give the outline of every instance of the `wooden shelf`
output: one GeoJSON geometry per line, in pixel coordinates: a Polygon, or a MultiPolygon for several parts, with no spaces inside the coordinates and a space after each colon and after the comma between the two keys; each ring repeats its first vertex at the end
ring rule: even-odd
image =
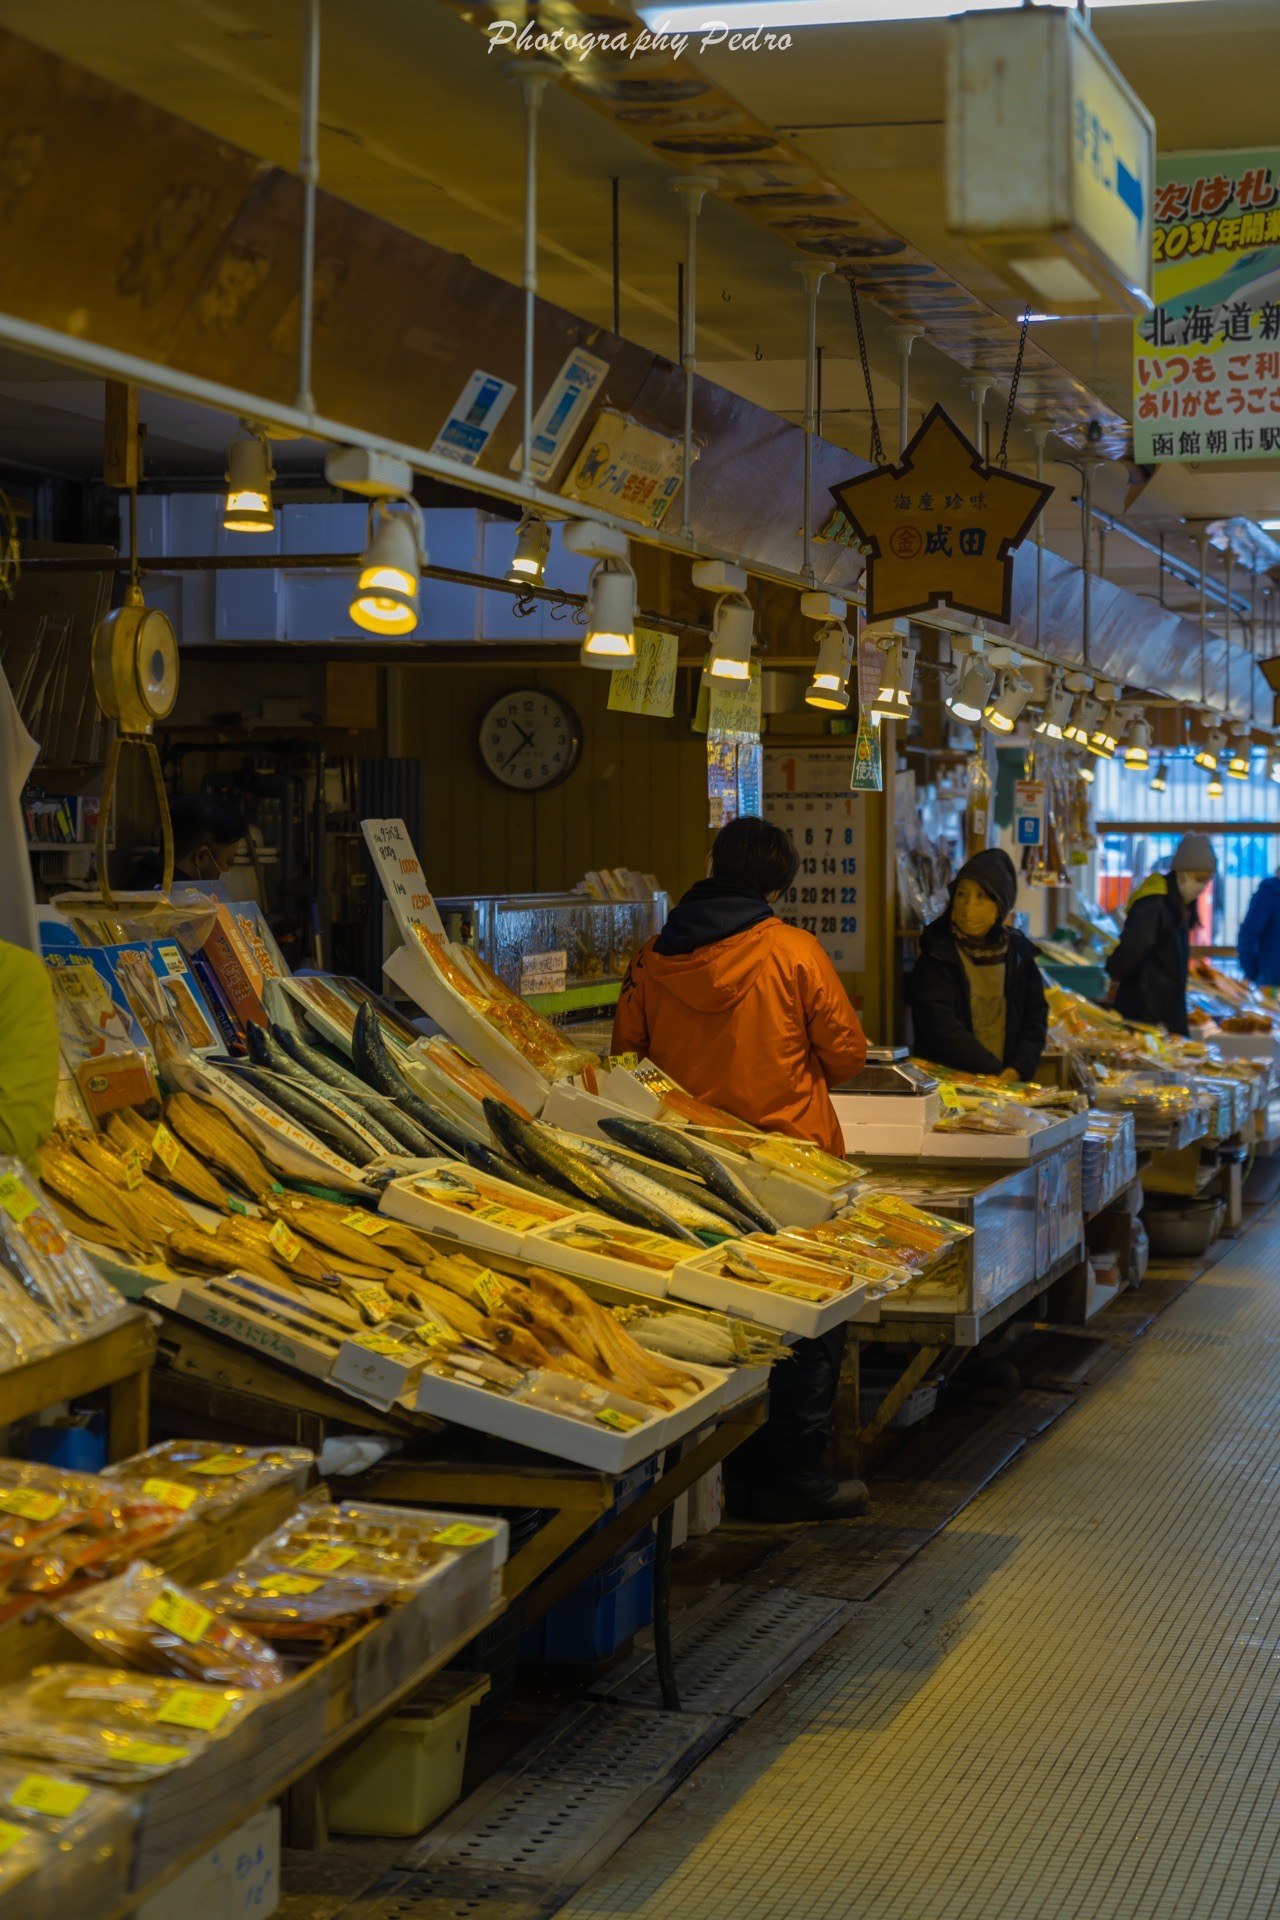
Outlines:
{"type": "Polygon", "coordinates": [[[98,1333],[89,1335],[0,1375],[0,1429],[49,1407],[105,1388],[111,1392],[107,1459],[117,1459],[144,1448],[147,1443],[147,1379],[157,1348],[156,1332],[148,1315],[133,1308],[98,1333]]]}

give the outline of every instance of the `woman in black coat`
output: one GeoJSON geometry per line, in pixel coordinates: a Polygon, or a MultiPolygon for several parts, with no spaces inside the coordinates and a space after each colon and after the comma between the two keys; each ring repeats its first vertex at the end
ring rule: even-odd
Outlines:
{"type": "Polygon", "coordinates": [[[1008,1082],[1032,1080],[1044,1050],[1048,1024],[1048,1008],[1034,944],[1006,924],[1016,902],[1017,880],[1012,861],[1001,849],[980,851],[962,867],[951,887],[949,911],[930,924],[921,935],[920,954],[907,985],[914,1026],[914,1050],[923,1060],[966,1073],[997,1076],[1008,1082]]]}

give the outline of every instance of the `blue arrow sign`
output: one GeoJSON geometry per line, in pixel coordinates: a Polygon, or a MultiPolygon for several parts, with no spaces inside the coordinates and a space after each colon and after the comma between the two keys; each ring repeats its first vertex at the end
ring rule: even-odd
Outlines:
{"type": "Polygon", "coordinates": [[[1129,171],[1123,162],[1117,156],[1116,165],[1116,193],[1121,202],[1129,209],[1138,225],[1142,226],[1144,211],[1144,203],[1141,178],[1129,171]]]}

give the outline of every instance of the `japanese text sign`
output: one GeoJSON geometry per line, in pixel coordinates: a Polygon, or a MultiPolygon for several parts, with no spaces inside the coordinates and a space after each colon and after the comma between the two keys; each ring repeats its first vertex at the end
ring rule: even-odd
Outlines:
{"type": "Polygon", "coordinates": [[[868,552],[865,585],[867,619],[872,622],[944,605],[1007,624],[1011,615],[1013,553],[1053,493],[1052,487],[987,464],[940,406],[934,406],[904,451],[899,465],[881,468],[831,489],[868,552]]]}
{"type": "Polygon", "coordinates": [[[595,502],[623,518],[654,528],[663,524],[682,483],[683,449],[680,440],[647,428],[613,408],[600,407],[564,492],[570,499],[595,502]]]}
{"type": "Polygon", "coordinates": [[[1137,462],[1226,460],[1280,455],[1280,149],[1168,156],[1159,159],[1154,209],[1155,311],[1135,328],[1134,444],[1137,462]]]}
{"type": "Polygon", "coordinates": [[[678,666],[678,637],[674,634],[639,628],[636,632],[636,664],[632,667],[611,673],[608,701],[608,709],[656,717],[673,717],[675,689],[678,666]]]}
{"type": "Polygon", "coordinates": [[[402,937],[414,944],[413,928],[419,925],[440,938],[445,938],[444,927],[403,821],[366,819],[361,824],[365,840],[402,937]]]}

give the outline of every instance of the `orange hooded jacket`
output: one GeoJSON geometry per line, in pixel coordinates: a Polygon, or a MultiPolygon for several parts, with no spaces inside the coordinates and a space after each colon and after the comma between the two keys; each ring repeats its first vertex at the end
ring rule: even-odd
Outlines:
{"type": "Polygon", "coordinates": [[[827,1088],[858,1073],[865,1063],[867,1042],[831,962],[815,938],[772,917],[688,954],[660,954],[651,940],[634,955],[622,988],[613,1029],[612,1050],[647,1056],[690,1093],[753,1124],[813,1141],[834,1155],[844,1157],[842,1134],[827,1088]]]}

